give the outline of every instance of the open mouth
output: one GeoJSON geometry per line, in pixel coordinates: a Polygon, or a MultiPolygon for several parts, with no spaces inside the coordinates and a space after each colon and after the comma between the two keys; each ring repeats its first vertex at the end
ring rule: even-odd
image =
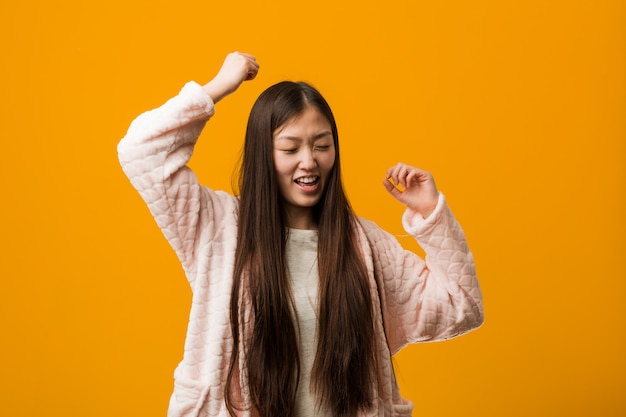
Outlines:
{"type": "Polygon", "coordinates": [[[297,178],[297,179],[293,181],[298,185],[305,188],[310,188],[315,187],[319,183],[320,177],[318,176],[309,176],[307,177],[303,177],[297,178]]]}

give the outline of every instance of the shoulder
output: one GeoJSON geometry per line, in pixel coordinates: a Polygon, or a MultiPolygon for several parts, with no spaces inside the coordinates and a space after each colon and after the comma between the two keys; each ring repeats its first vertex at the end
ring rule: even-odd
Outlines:
{"type": "Polygon", "coordinates": [[[357,223],[361,230],[369,236],[370,234],[387,233],[373,221],[369,219],[361,217],[357,217],[357,223]]]}
{"type": "Polygon", "coordinates": [[[377,248],[393,246],[397,242],[395,238],[376,223],[369,219],[358,217],[357,219],[359,227],[365,238],[366,238],[369,245],[372,249],[377,248]]]}

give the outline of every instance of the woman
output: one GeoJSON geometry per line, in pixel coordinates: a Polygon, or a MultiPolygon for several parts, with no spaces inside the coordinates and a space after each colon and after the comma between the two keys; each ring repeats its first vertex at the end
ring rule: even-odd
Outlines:
{"type": "Polygon", "coordinates": [[[281,82],[263,92],[252,108],[247,127],[238,198],[200,185],[187,165],[200,132],[214,112],[214,104],[235,91],[244,81],[254,79],[259,67],[253,55],[229,53],[216,77],[203,87],[192,82],[161,107],[138,116],[117,148],[123,169],[147,203],[153,215],[181,261],[194,294],[183,360],[175,370],[175,389],[170,401],[169,416],[411,416],[412,404],[400,397],[390,358],[408,343],[441,340],[459,335],[479,326],[483,319],[482,301],[472,257],[462,232],[429,173],[401,163],[389,169],[383,182],[389,193],[408,208],[402,218],[406,231],[415,237],[427,253],[426,262],[401,248],[396,240],[371,222],[354,216],[342,187],[337,129],[329,106],[317,90],[304,83],[281,82]]]}

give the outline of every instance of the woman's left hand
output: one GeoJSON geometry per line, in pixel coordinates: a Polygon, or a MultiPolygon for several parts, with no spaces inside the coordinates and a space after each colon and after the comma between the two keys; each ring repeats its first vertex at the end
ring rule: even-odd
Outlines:
{"type": "Polygon", "coordinates": [[[425,218],[433,212],[437,205],[439,194],[436,187],[433,176],[428,172],[402,163],[399,163],[388,169],[383,183],[388,192],[401,203],[413,210],[419,213],[425,218]]]}

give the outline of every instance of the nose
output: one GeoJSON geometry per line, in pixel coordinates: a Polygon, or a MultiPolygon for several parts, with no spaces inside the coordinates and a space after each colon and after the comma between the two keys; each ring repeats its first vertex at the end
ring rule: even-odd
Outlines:
{"type": "Polygon", "coordinates": [[[302,169],[309,170],[315,168],[316,164],[317,164],[313,150],[307,147],[302,151],[301,155],[300,166],[302,169]]]}

